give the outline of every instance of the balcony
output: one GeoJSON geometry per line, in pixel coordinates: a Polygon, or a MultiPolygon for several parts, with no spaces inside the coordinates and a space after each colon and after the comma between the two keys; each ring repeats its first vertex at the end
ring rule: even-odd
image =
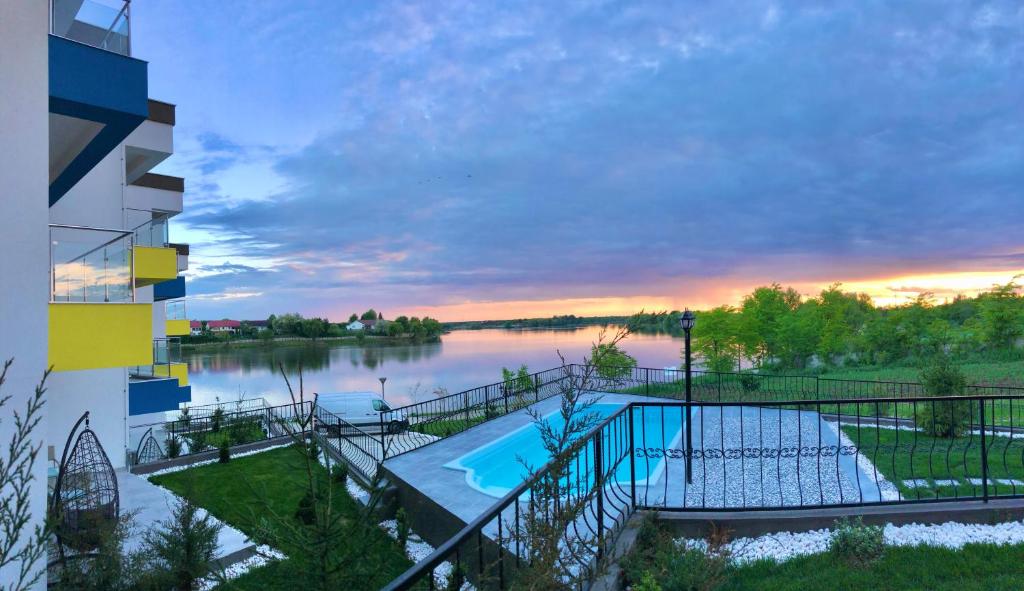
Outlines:
{"type": "Polygon", "coordinates": [[[131,257],[133,236],[128,231],[61,225],[50,225],[50,250],[49,363],[58,371],[122,367],[152,363],[152,305],[134,303],[134,294],[131,257]]]}
{"type": "Polygon", "coordinates": [[[153,289],[153,300],[156,302],[184,298],[186,295],[186,290],[185,277],[179,276],[175,279],[154,284],[153,289]]]}
{"type": "Polygon", "coordinates": [[[191,386],[179,386],[178,380],[174,378],[168,378],[133,376],[129,381],[129,393],[128,400],[130,416],[177,410],[181,403],[191,402],[191,386]]]}
{"type": "Polygon", "coordinates": [[[168,215],[152,214],[156,216],[134,229],[134,286],[140,287],[159,283],[176,279],[178,275],[178,260],[176,248],[168,247],[168,215]]]}
{"type": "Polygon", "coordinates": [[[176,378],[180,387],[188,387],[188,368],[187,363],[182,362],[180,339],[174,337],[152,339],[152,363],[135,367],[130,372],[133,378],[176,378]]]}
{"type": "Polygon", "coordinates": [[[49,131],[49,205],[53,205],[147,118],[149,112],[147,63],[130,57],[130,17],[127,2],[104,3],[93,0],[50,0],[49,69],[50,112],[49,131]]]}
{"type": "Polygon", "coordinates": [[[50,0],[51,34],[107,51],[126,56],[131,56],[130,11],[130,1],[99,2],[95,0],[50,0]]]}
{"type": "Polygon", "coordinates": [[[187,317],[185,299],[167,301],[165,306],[166,314],[166,333],[167,337],[178,336],[190,335],[190,323],[187,317]]]}

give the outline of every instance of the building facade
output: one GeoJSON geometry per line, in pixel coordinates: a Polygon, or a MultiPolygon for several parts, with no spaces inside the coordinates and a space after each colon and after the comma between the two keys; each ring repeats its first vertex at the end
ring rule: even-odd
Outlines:
{"type": "Polygon", "coordinates": [[[11,411],[22,408],[47,367],[51,367],[43,418],[34,434],[42,450],[36,464],[32,509],[37,524],[45,513],[47,482],[60,460],[69,432],[85,411],[90,413],[90,423],[115,469],[130,464],[140,434],[135,426],[158,420],[190,399],[187,370],[175,338],[189,333],[183,272],[187,267],[189,247],[168,241],[169,220],[183,209],[184,179],[152,173],[152,169],[173,154],[174,105],[149,99],[147,63],[131,54],[130,3],[90,0],[13,0],[0,5],[0,147],[0,177],[3,181],[0,220],[0,359],[15,359],[0,395],[12,395],[0,422],[0,439],[7,441],[13,427],[11,411]]]}

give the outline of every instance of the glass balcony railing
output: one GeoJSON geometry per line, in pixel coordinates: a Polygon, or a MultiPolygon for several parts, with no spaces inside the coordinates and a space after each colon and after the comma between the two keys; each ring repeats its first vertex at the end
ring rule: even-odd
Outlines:
{"type": "Polygon", "coordinates": [[[136,366],[130,372],[132,376],[149,377],[173,377],[173,372],[169,366],[182,363],[181,345],[180,338],[159,338],[153,340],[153,365],[147,366],[136,366]]]}
{"type": "Polygon", "coordinates": [[[51,302],[71,302],[84,303],[107,302],[134,302],[132,255],[133,240],[131,231],[116,230],[76,226],[51,224],[49,228],[50,238],[50,252],[51,302]]]}
{"type": "Polygon", "coordinates": [[[50,0],[50,33],[65,38],[126,56],[131,56],[130,11],[130,0],[50,0]]]}
{"type": "Polygon", "coordinates": [[[165,247],[169,242],[169,218],[166,216],[160,216],[148,221],[134,229],[135,243],[137,246],[160,247],[165,247]]]}
{"type": "Polygon", "coordinates": [[[186,302],[183,298],[178,300],[169,300],[165,302],[165,311],[167,320],[187,320],[186,302]]]}

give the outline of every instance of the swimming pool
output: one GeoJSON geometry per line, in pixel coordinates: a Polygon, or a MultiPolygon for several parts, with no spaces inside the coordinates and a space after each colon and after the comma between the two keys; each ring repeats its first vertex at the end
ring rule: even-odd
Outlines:
{"type": "MultiPolygon", "coordinates": [[[[466,483],[472,488],[490,496],[501,498],[524,481],[528,473],[519,458],[536,469],[545,465],[552,458],[544,449],[538,427],[532,423],[515,430],[486,445],[445,464],[445,468],[466,471],[466,483]]],[[[652,441],[665,441],[671,444],[665,447],[675,447],[680,439],[682,418],[681,413],[637,413],[633,417],[635,430],[642,429],[652,441]]],[[[663,458],[656,461],[637,462],[635,466],[636,484],[641,485],[657,481],[663,470],[663,458]]],[[[590,410],[604,419],[621,409],[625,405],[604,403],[593,405],[590,410]]],[[[557,430],[564,430],[565,423],[558,411],[545,415],[545,420],[557,430]]],[[[629,462],[621,462],[615,477],[621,482],[628,483],[630,479],[629,462]]]]}

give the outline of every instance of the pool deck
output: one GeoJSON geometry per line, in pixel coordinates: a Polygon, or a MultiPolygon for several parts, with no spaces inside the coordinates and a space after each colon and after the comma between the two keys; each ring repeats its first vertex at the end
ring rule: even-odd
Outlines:
{"type": "MultiPolygon", "coordinates": [[[[386,461],[384,465],[386,470],[420,492],[461,520],[467,523],[494,505],[499,499],[475,490],[466,482],[467,472],[443,466],[449,462],[490,443],[516,429],[529,424],[534,420],[524,409],[478,425],[463,432],[386,461]]],[[[600,395],[600,402],[611,404],[625,404],[635,401],[657,402],[671,400],[656,398],[607,393],[600,395]]],[[[545,415],[558,410],[561,398],[556,396],[534,404],[530,407],[545,415]]]]}
{"type": "MultiPolygon", "coordinates": [[[[704,509],[776,507],[816,507],[855,502],[874,502],[898,498],[896,490],[832,423],[814,411],[745,406],[695,408],[692,418],[695,456],[692,483],[685,483],[682,442],[638,439],[635,443],[636,463],[646,463],[643,474],[651,474],[651,481],[635,485],[636,500],[641,506],[704,509]]],[[[464,432],[385,461],[384,470],[398,487],[403,506],[409,504],[425,514],[449,514],[443,531],[431,532],[440,538],[484,513],[500,500],[476,489],[467,482],[467,471],[444,467],[447,463],[492,442],[533,421],[526,409],[475,426],[464,432]]],[[[601,403],[658,402],[666,399],[606,393],[600,395],[601,403]]],[[[530,406],[544,416],[559,409],[560,397],[553,397],[530,406]]],[[[617,481],[620,494],[629,494],[629,469],[620,468],[617,481]]],[[[657,406],[635,412],[663,412],[657,406]]]]}

